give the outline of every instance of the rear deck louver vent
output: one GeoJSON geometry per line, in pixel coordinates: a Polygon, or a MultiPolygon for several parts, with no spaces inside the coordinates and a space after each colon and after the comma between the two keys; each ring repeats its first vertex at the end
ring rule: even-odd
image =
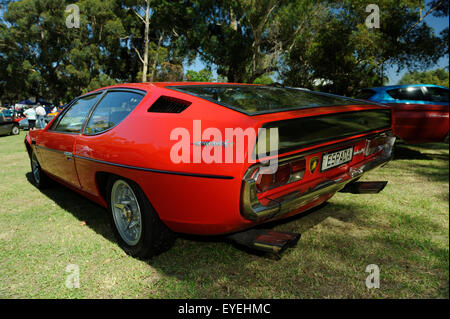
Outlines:
{"type": "Polygon", "coordinates": [[[171,97],[165,96],[160,96],[148,110],[148,112],[165,113],[180,113],[185,110],[185,109],[191,105],[191,102],[171,97]]]}

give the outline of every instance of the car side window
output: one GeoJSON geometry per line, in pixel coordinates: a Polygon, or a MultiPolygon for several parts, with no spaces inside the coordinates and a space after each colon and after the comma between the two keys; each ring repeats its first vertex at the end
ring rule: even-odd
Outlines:
{"type": "Polygon", "coordinates": [[[90,95],[79,99],[73,103],[67,111],[63,114],[61,119],[55,125],[51,130],[59,132],[74,133],[80,133],[84,122],[90,110],[95,104],[98,100],[101,95],[100,93],[98,94],[90,95]]]}
{"type": "Polygon", "coordinates": [[[432,87],[425,87],[427,94],[427,100],[435,102],[448,102],[449,100],[449,90],[443,89],[444,88],[432,87]]]}
{"type": "Polygon", "coordinates": [[[97,106],[91,116],[84,132],[85,135],[94,135],[99,134],[119,124],[128,114],[132,112],[141,101],[143,99],[144,95],[135,92],[119,91],[113,91],[107,93],[97,106]]]}
{"type": "Polygon", "coordinates": [[[422,90],[422,87],[416,86],[418,87],[412,87],[402,88],[390,90],[387,91],[388,94],[395,99],[400,100],[417,100],[421,101],[426,100],[426,98],[422,90]]]}

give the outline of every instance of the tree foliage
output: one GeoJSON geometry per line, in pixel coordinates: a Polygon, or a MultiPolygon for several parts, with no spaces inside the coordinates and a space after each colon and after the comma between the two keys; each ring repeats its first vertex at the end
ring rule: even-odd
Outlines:
{"type": "Polygon", "coordinates": [[[198,72],[193,70],[188,70],[185,77],[187,81],[198,82],[210,82],[214,81],[214,78],[211,70],[205,69],[203,69],[199,71],[198,72]]]}
{"type": "Polygon", "coordinates": [[[158,81],[178,81],[184,78],[194,81],[213,78],[206,70],[195,72],[190,71],[184,76],[183,63],[192,61],[198,57],[207,65],[207,69],[216,68],[219,81],[255,83],[270,83],[275,78],[286,85],[299,86],[351,96],[359,88],[381,85],[385,82],[385,70],[394,65],[401,69],[423,69],[434,65],[438,59],[448,53],[448,28],[438,35],[421,19],[420,13],[433,8],[432,15],[448,16],[448,0],[434,0],[426,5],[424,1],[398,0],[381,0],[377,2],[380,9],[380,29],[370,29],[365,26],[367,1],[354,0],[107,0],[11,0],[0,16],[0,99],[11,101],[34,96],[56,101],[67,100],[89,90],[119,82],[158,81]],[[80,7],[80,28],[67,28],[65,7],[73,2],[80,7]],[[144,23],[148,6],[148,23],[144,23]]]}
{"type": "Polygon", "coordinates": [[[442,68],[438,68],[438,69],[427,71],[422,72],[416,71],[406,73],[399,81],[398,84],[431,84],[443,86],[449,88],[449,72],[442,68]]]}
{"type": "Polygon", "coordinates": [[[364,24],[368,14],[365,10],[368,3],[364,1],[348,1],[329,1],[333,10],[325,9],[326,13],[321,20],[328,22],[316,28],[312,28],[312,36],[297,42],[294,48],[287,57],[284,73],[284,81],[292,85],[314,88],[314,79],[320,79],[324,85],[318,87],[322,90],[351,96],[359,88],[383,85],[386,80],[384,72],[389,67],[396,66],[400,69],[426,68],[434,65],[443,54],[444,41],[436,35],[427,24],[423,23],[408,32],[409,28],[418,21],[420,9],[425,6],[419,1],[382,0],[377,2],[380,9],[380,29],[374,28],[370,29],[364,24]]]}

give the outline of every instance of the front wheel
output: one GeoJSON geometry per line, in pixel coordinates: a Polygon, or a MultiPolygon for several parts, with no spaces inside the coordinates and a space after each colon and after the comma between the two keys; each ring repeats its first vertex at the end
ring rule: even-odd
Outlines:
{"type": "Polygon", "coordinates": [[[20,134],[20,129],[18,125],[14,125],[12,128],[11,133],[12,135],[16,135],[20,134]]]}
{"type": "Polygon", "coordinates": [[[31,157],[31,161],[32,179],[35,185],[38,189],[42,189],[46,188],[51,184],[50,180],[47,176],[42,170],[34,151],[32,151],[31,157]]]}
{"type": "Polygon", "coordinates": [[[129,255],[139,258],[147,258],[162,252],[170,248],[174,242],[175,236],[159,218],[156,212],[151,205],[144,193],[136,183],[119,177],[111,177],[108,182],[107,188],[108,192],[108,206],[111,225],[120,245],[129,255]]]}

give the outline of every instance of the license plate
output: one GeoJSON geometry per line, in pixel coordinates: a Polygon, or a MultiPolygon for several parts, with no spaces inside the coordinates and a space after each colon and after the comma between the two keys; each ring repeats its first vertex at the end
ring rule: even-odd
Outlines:
{"type": "Polygon", "coordinates": [[[352,147],[345,149],[328,153],[327,153],[322,156],[322,161],[321,170],[324,171],[340,165],[351,161],[353,156],[353,147],[352,147]]]}

